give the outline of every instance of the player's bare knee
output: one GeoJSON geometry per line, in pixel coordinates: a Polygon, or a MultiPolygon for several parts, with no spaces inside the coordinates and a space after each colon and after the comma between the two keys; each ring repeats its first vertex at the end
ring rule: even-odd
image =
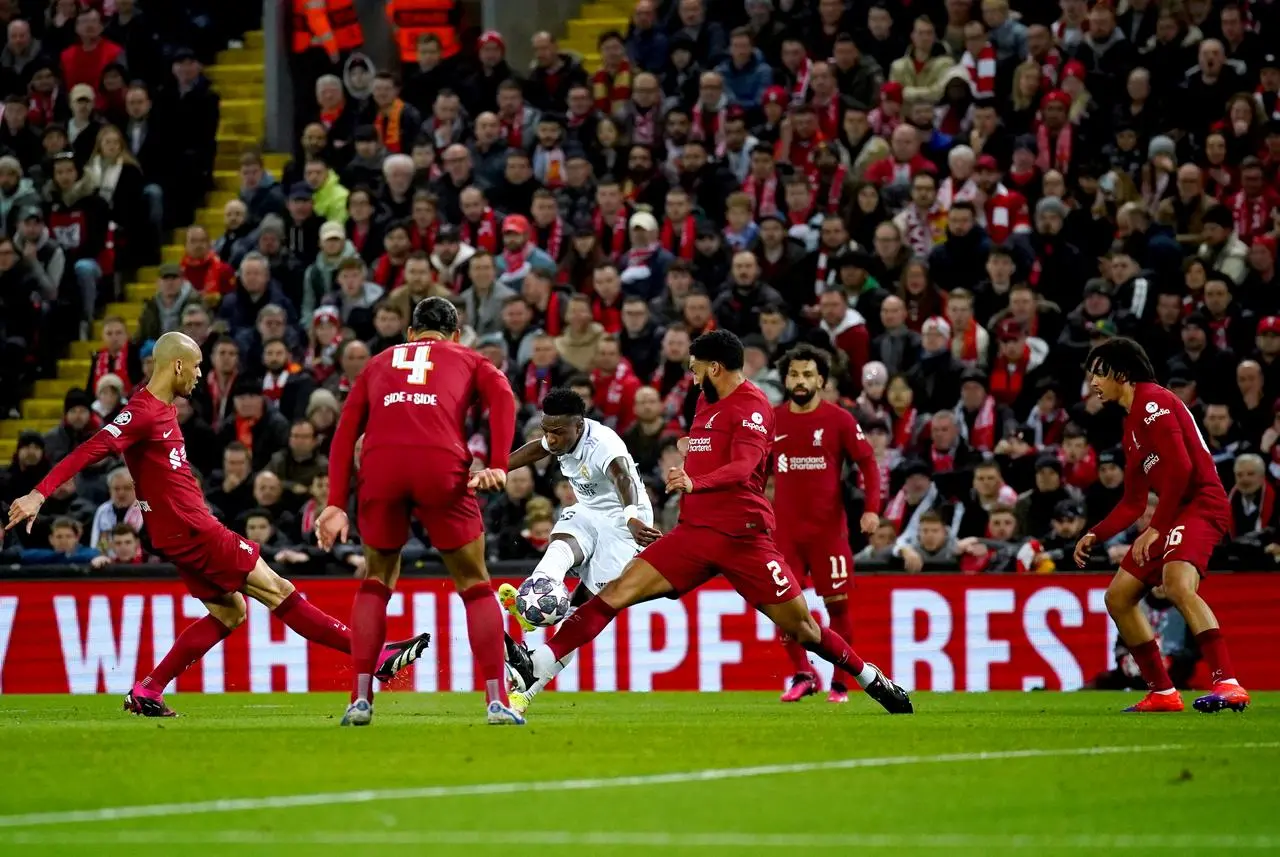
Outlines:
{"type": "Polygon", "coordinates": [[[206,602],[206,606],[211,616],[223,625],[229,630],[234,630],[246,621],[247,615],[246,603],[244,597],[239,593],[229,593],[226,598],[217,602],[206,602]]]}
{"type": "Polygon", "coordinates": [[[1126,613],[1135,607],[1136,603],[1129,593],[1111,585],[1104,593],[1104,602],[1109,614],[1114,617],[1118,614],[1126,613]]]}
{"type": "Polygon", "coordinates": [[[1193,581],[1183,576],[1170,576],[1163,582],[1164,597],[1176,606],[1180,608],[1193,603],[1198,599],[1197,589],[1193,581]]]}

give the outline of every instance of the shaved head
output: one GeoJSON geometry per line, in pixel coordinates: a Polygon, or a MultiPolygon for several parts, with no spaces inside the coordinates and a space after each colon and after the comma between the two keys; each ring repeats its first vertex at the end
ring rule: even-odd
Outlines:
{"type": "Polygon", "coordinates": [[[201,349],[194,339],[181,332],[174,331],[163,334],[156,342],[154,350],[154,357],[157,367],[167,366],[180,359],[200,361],[201,357],[201,349]]]}
{"type": "Polygon", "coordinates": [[[169,403],[174,396],[187,397],[191,395],[201,376],[202,351],[194,339],[183,333],[175,331],[163,334],[156,342],[154,353],[155,364],[148,387],[154,395],[169,403]]]}

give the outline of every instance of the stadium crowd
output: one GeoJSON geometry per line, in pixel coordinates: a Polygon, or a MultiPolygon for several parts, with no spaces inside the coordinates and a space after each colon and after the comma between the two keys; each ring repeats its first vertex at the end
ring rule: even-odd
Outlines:
{"type": "MultiPolygon", "coordinates": [[[[1042,573],[1067,566],[1076,539],[1116,504],[1123,490],[1122,412],[1088,395],[1081,363],[1090,346],[1117,334],[1136,337],[1198,421],[1232,499],[1234,528],[1214,567],[1275,569],[1280,421],[1280,3],[1266,0],[980,0],[637,0],[628,30],[599,36],[600,69],[591,73],[545,31],[533,36],[530,67],[512,68],[503,34],[489,31],[448,59],[436,34],[415,39],[416,61],[381,69],[357,49],[295,84],[314,93],[291,163],[273,176],[256,150],[240,157],[240,197],[226,204],[223,234],[188,228],[183,263],[165,265],[132,341],[123,322],[109,318],[85,388],[67,394],[63,424],[47,435],[25,434],[0,485],[0,509],[117,412],[148,375],[151,342],[166,330],[183,330],[203,346],[205,381],[179,412],[189,458],[215,511],[277,563],[316,571],[328,563],[311,530],[327,491],[325,452],[348,390],[371,356],[402,341],[412,306],[427,295],[449,296],[465,318],[465,340],[507,374],[520,407],[518,442],[538,436],[538,405],[549,389],[567,384],[623,436],[649,483],[664,530],[679,512],[661,486],[697,397],[686,365],[692,338],[719,327],[743,337],[749,377],[779,404],[785,396],[776,361],[796,342],[815,343],[835,355],[826,395],[858,416],[889,487],[880,530],[858,546],[860,568],[1042,573]]],[[[102,298],[104,223],[114,223],[117,266],[153,260],[160,229],[187,221],[210,174],[217,107],[187,33],[170,32],[129,0],[115,0],[113,16],[63,0],[10,23],[0,73],[7,94],[0,136],[0,299],[4,306],[4,401],[16,401],[26,379],[9,355],[47,354],[21,339],[58,306],[86,321],[102,298]],[[76,247],[46,225],[72,208],[90,225],[76,247]]],[[[33,533],[11,534],[7,553],[23,563],[142,562],[148,559],[127,471],[109,468],[58,490],[33,533]]],[[[485,510],[493,559],[537,558],[572,492],[552,464],[515,472],[485,510]]],[[[1138,527],[1097,548],[1090,567],[1114,569],[1138,527]]],[[[851,475],[848,506],[855,534],[863,500],[851,475]]],[[[478,413],[469,445],[482,458],[488,441],[478,413]]],[[[337,560],[363,562],[351,546],[337,560]]]]}

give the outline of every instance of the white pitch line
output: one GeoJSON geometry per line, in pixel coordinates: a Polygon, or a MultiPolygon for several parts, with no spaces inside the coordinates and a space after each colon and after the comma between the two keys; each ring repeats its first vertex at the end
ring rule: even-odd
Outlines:
{"type": "Polygon", "coordinates": [[[739,848],[769,849],[790,848],[837,849],[855,848],[914,849],[1053,850],[1117,851],[1123,849],[1196,850],[1200,849],[1269,850],[1280,848],[1280,836],[1264,834],[1154,834],[1070,834],[1059,836],[1043,834],[781,834],[734,832],[683,833],[609,831],[587,832],[565,831],[490,831],[318,832],[294,834],[282,834],[251,830],[211,831],[205,834],[185,831],[139,830],[77,835],[56,832],[0,834],[0,843],[16,847],[97,847],[113,845],[176,847],[207,846],[300,846],[346,848],[356,846],[564,846],[654,848],[739,848]]]}
{"type": "Polygon", "coordinates": [[[435,786],[209,800],[195,802],[140,805],[82,810],[30,813],[0,816],[0,829],[221,813],[356,804],[402,800],[423,800],[456,797],[559,792],[719,781],[812,772],[919,765],[1048,758],[1086,757],[1155,752],[1237,749],[1280,749],[1280,741],[1222,744],[1211,747],[1188,744],[1171,744],[1032,749],[932,755],[919,755],[844,759],[599,778],[583,778],[554,781],[525,781],[435,786]]]}

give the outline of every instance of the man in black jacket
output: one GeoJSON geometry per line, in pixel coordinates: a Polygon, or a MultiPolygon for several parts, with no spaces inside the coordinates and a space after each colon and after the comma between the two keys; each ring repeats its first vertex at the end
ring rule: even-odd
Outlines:
{"type": "Polygon", "coordinates": [[[174,206],[174,222],[188,223],[193,220],[196,206],[211,186],[220,114],[220,98],[213,90],[193,51],[184,47],[175,53],[172,65],[174,83],[166,95],[162,112],[181,133],[173,142],[172,150],[176,175],[182,180],[173,184],[170,203],[174,206]]]}

